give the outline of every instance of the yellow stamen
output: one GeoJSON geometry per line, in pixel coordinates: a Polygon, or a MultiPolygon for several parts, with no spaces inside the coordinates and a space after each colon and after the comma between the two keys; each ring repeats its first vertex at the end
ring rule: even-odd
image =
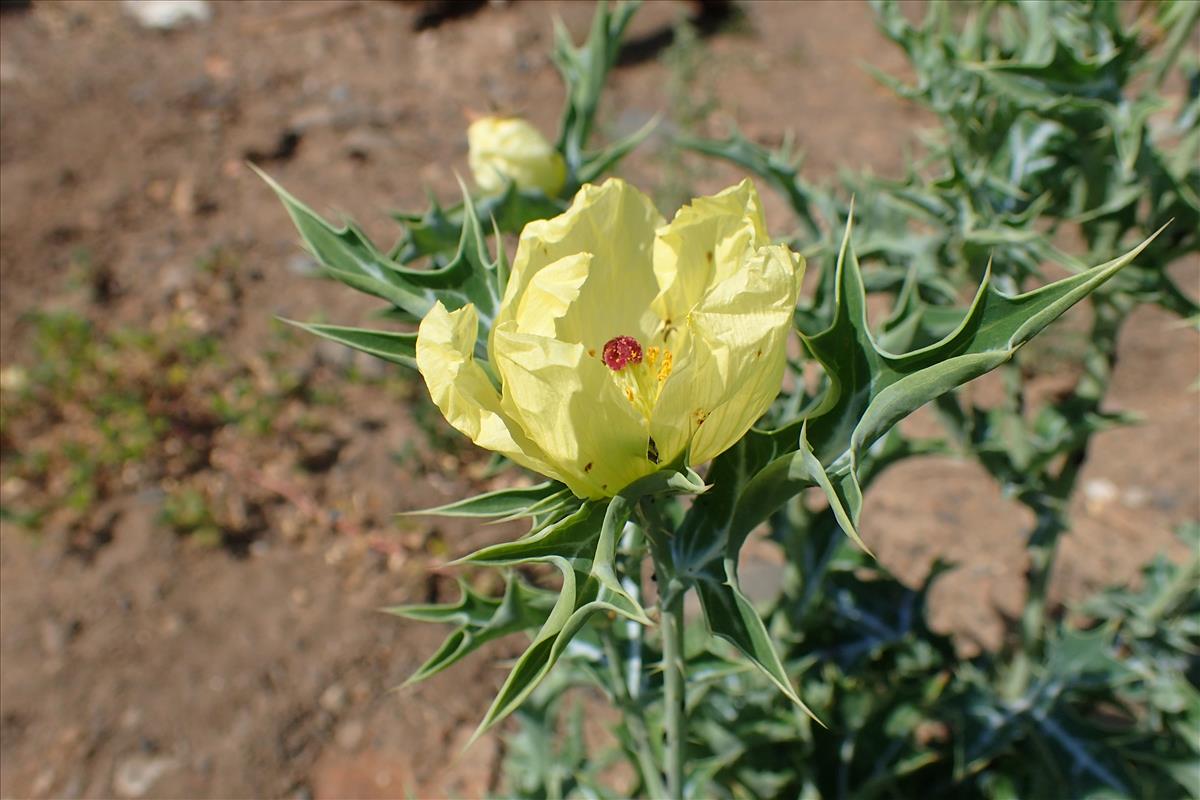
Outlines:
{"type": "Polygon", "coordinates": [[[673,353],[667,349],[664,353],[662,366],[658,369],[657,378],[659,383],[664,383],[671,373],[673,366],[673,353]]]}
{"type": "Polygon", "coordinates": [[[631,361],[624,364],[622,369],[615,370],[610,373],[627,400],[636,408],[648,424],[665,382],[671,373],[673,365],[673,355],[670,350],[660,347],[650,347],[645,350],[643,358],[636,362],[631,361]]]}

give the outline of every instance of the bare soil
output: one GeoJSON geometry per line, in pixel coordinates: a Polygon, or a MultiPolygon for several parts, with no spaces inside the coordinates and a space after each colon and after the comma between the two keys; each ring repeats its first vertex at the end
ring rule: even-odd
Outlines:
{"type": "MultiPolygon", "coordinates": [[[[144,397],[168,427],[139,466],[110,469],[90,504],[48,512],[34,528],[0,518],[0,797],[474,797],[497,791],[502,742],[494,735],[458,756],[520,642],[504,642],[416,688],[390,693],[439,643],[444,631],[375,613],[383,605],[453,598],[453,576],[438,567],[446,558],[515,531],[394,516],[521,476],[485,477],[481,453],[442,445],[419,384],[304,338],[284,337],[272,317],[360,322],[376,307],[368,299],[310,277],[283,209],[244,163],[252,159],[323,213],[350,215],[382,243],[393,235],[388,210],[423,207],[425,186],[447,201],[456,195],[454,170],[466,174],[465,111],[497,107],[521,112],[546,131],[555,126],[562,91],[548,56],[555,13],[579,39],[587,29],[592,4],[523,2],[498,6],[416,33],[417,5],[391,2],[220,3],[209,22],[165,33],[141,29],[113,2],[42,2],[0,16],[0,370],[39,368],[35,312],[68,311],[91,322],[92,340],[130,329],[205,337],[219,344],[212,364],[149,348],[148,364],[110,390],[144,397]],[[241,379],[271,403],[260,427],[212,416],[208,401],[241,379]],[[185,488],[209,500],[211,541],[181,534],[164,505],[185,488]]],[[[901,72],[904,63],[875,30],[865,4],[808,2],[747,4],[744,22],[709,38],[692,82],[658,56],[617,70],[606,98],[605,134],[622,131],[665,109],[682,115],[712,100],[700,130],[717,134],[728,120],[766,142],[794,129],[810,175],[831,180],[839,167],[895,173],[924,116],[877,85],[860,65],[901,72]]],[[[1128,325],[1110,405],[1142,414],[1146,422],[1100,436],[1056,576],[1056,596],[1069,601],[1103,584],[1129,580],[1156,551],[1176,552],[1171,527],[1200,515],[1200,406],[1192,387],[1200,367],[1196,333],[1161,313],[1145,309],[1128,325]]],[[[1031,521],[972,465],[932,458],[894,470],[868,496],[864,537],[902,579],[918,581],[938,555],[961,564],[936,590],[935,618],[968,648],[994,645],[1020,604],[1024,533],[1031,521]]],[[[24,478],[16,457],[37,447],[63,468],[66,441],[97,442],[87,382],[51,409],[21,406],[4,433],[0,499],[11,508],[53,496],[61,474],[24,478]]],[[[648,186],[679,178],[651,143],[623,172],[648,186]]],[[[640,12],[633,35],[652,38],[689,9],[684,3],[658,2],[640,12]]],[[[685,178],[698,192],[720,188],[735,174],[723,165],[691,165],[685,178]]],[[[767,217],[779,234],[790,224],[784,204],[770,198],[767,217]]],[[[1200,294],[1200,264],[1189,263],[1178,274],[1189,291],[1200,294]]]]}

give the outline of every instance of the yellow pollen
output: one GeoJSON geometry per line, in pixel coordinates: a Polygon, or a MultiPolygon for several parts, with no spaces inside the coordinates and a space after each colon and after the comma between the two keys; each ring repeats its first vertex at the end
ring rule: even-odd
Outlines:
{"type": "Polygon", "coordinates": [[[660,383],[665,381],[671,373],[673,365],[673,353],[669,350],[665,350],[663,357],[663,362],[657,374],[657,379],[660,383]]]}
{"type": "Polygon", "coordinates": [[[673,353],[662,345],[645,348],[639,361],[626,363],[621,370],[609,370],[610,375],[625,398],[640,414],[648,425],[662,391],[663,386],[673,369],[673,353]]]}

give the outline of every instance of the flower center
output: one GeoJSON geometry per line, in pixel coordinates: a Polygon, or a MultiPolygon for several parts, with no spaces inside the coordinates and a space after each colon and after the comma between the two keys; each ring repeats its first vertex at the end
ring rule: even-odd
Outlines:
{"type": "Polygon", "coordinates": [[[616,336],[605,343],[602,353],[602,359],[607,366],[615,372],[619,372],[628,364],[640,364],[643,359],[643,352],[640,344],[634,337],[626,336],[616,336]]]}
{"type": "Polygon", "coordinates": [[[602,352],[602,360],[612,371],[614,380],[627,399],[641,414],[648,424],[664,383],[671,373],[673,365],[673,354],[669,349],[652,346],[644,351],[636,338],[628,336],[617,336],[605,343],[602,352]]]}

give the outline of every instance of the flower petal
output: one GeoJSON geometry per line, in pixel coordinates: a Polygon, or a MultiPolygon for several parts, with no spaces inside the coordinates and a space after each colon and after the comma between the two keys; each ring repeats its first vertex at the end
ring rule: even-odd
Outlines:
{"type": "Polygon", "coordinates": [[[448,422],[479,446],[502,454],[519,464],[547,476],[561,479],[542,452],[502,409],[499,395],[473,353],[478,331],[478,317],[474,305],[467,305],[451,313],[438,301],[421,322],[416,343],[416,361],[434,402],[448,422]]]}
{"type": "Polygon", "coordinates": [[[662,319],[670,322],[683,319],[702,297],[708,288],[725,279],[737,268],[745,254],[770,243],[766,230],[759,198],[754,185],[748,179],[713,196],[698,198],[680,209],[670,224],[658,231],[654,244],[653,269],[661,290],[652,307],[662,319]]]}
{"type": "Polygon", "coordinates": [[[579,298],[581,289],[587,279],[593,256],[589,253],[580,253],[564,257],[544,267],[532,276],[518,302],[515,316],[518,332],[578,342],[578,339],[566,339],[559,332],[561,322],[579,298]]]}
{"type": "Polygon", "coordinates": [[[667,448],[691,436],[690,460],[694,465],[709,460],[736,442],[766,410],[779,392],[786,360],[786,340],[791,327],[803,260],[781,245],[758,248],[738,269],[707,291],[687,317],[688,339],[682,368],[665,385],[651,424],[652,435],[667,448]]]}
{"type": "Polygon", "coordinates": [[[664,222],[648,197],[623,181],[611,179],[599,186],[584,185],[567,211],[554,218],[529,223],[521,234],[511,273],[494,331],[516,315],[519,302],[538,272],[566,257],[585,253],[593,256],[589,267],[586,312],[588,319],[581,323],[599,343],[575,341],[590,347],[602,346],[607,339],[617,335],[645,335],[644,328],[656,325],[648,306],[658,290],[651,264],[651,253],[655,230],[664,222]]]}
{"type": "Polygon", "coordinates": [[[495,363],[504,387],[503,410],[520,423],[548,459],[557,466],[562,480],[581,498],[611,497],[634,480],[654,471],[656,465],[647,458],[647,432],[644,421],[616,386],[598,356],[592,355],[580,344],[520,332],[515,321],[498,326],[493,337],[495,363]]]}

